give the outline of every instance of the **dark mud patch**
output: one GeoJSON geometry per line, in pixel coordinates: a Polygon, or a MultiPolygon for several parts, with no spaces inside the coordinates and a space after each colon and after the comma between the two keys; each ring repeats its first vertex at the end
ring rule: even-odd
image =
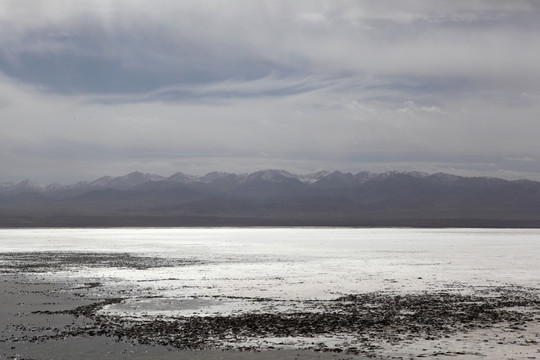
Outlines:
{"type": "MultiPolygon", "coordinates": [[[[231,316],[200,316],[156,318],[150,319],[104,315],[99,311],[108,305],[122,303],[122,298],[112,298],[70,310],[53,312],[40,312],[44,314],[68,314],[78,317],[85,317],[92,320],[92,325],[59,333],[54,337],[102,335],[146,345],[160,345],[185,350],[218,349],[267,350],[291,343],[291,339],[303,338],[302,348],[319,351],[369,355],[375,353],[381,342],[396,343],[418,339],[434,340],[443,338],[459,332],[465,332],[476,329],[485,329],[499,323],[506,323],[510,327],[518,328],[526,326],[530,322],[539,320],[540,300],[538,289],[504,288],[483,289],[473,296],[446,292],[400,295],[374,293],[347,295],[332,301],[310,301],[301,305],[305,309],[309,307],[309,311],[295,311],[284,313],[247,313],[231,316]],[[321,339],[331,339],[337,337],[348,338],[345,343],[330,345],[321,339]],[[274,339],[273,344],[264,340],[269,338],[274,339]]],[[[35,340],[44,341],[43,337],[35,340]]]]}
{"type": "Polygon", "coordinates": [[[56,271],[81,267],[102,268],[125,268],[141,270],[163,267],[176,267],[193,265],[203,263],[203,261],[197,259],[185,258],[181,259],[175,258],[166,258],[146,256],[139,256],[127,253],[108,253],[86,252],[15,252],[11,253],[0,253],[0,273],[21,273],[19,272],[34,273],[56,271]]]}

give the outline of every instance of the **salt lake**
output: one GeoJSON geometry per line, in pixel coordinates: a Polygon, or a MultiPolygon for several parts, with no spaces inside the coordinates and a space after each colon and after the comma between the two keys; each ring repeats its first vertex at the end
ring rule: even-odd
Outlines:
{"type": "MultiPolygon", "coordinates": [[[[0,334],[8,346],[5,355],[24,342],[28,354],[43,352],[45,338],[52,354],[64,343],[54,339],[71,339],[73,345],[63,347],[73,352],[84,343],[91,349],[100,338],[88,338],[98,333],[124,341],[122,351],[130,348],[129,341],[138,340],[137,350],[149,351],[140,344],[158,344],[166,350],[209,349],[294,350],[332,352],[343,351],[352,356],[409,357],[429,355],[434,359],[444,356],[529,359],[540,350],[535,339],[540,331],[540,229],[425,229],[403,228],[113,228],[106,229],[0,229],[0,268],[6,290],[2,293],[14,310],[6,309],[4,317],[27,312],[23,321],[35,320],[38,325],[48,313],[47,326],[32,326],[14,336],[12,330],[18,320],[13,317],[0,334]],[[64,319],[62,313],[88,319],[87,323],[57,328],[50,336],[51,323],[64,319]],[[21,299],[30,297],[32,308],[21,299]],[[39,290],[42,285],[49,288],[50,293],[39,290]],[[70,302],[73,309],[63,310],[70,302]]],[[[108,349],[118,348],[118,343],[109,343],[108,349]]]]}
{"type": "Polygon", "coordinates": [[[127,253],[143,256],[184,259],[194,261],[190,266],[154,268],[142,270],[116,268],[84,267],[56,272],[50,276],[65,277],[93,277],[140,284],[142,280],[151,280],[144,285],[185,296],[220,295],[246,297],[262,296],[283,299],[328,299],[345,294],[372,291],[393,291],[406,292],[439,289],[463,284],[476,286],[513,284],[523,286],[538,286],[540,282],[540,229],[436,229],[380,228],[121,228],[113,229],[0,229],[0,252],[80,252],[127,253]]]}

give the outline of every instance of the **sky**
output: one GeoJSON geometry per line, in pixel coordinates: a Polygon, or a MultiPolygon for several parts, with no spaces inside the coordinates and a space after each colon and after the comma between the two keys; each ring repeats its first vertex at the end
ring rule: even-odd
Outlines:
{"type": "Polygon", "coordinates": [[[219,1],[147,0],[0,0],[0,182],[20,181],[29,178],[43,183],[91,180],[104,175],[120,176],[136,170],[167,176],[179,171],[195,175],[215,171],[243,173],[269,168],[283,169],[300,174],[321,170],[360,171],[404,171],[445,172],[468,176],[493,176],[511,179],[540,179],[540,1],[451,0],[225,0],[219,1]]]}

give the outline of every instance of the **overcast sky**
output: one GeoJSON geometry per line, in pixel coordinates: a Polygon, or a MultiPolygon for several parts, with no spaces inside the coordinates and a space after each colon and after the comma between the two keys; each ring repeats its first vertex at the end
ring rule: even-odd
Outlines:
{"type": "Polygon", "coordinates": [[[198,175],[211,171],[247,172],[276,167],[301,174],[321,170],[362,171],[413,170],[540,180],[540,1],[450,0],[381,1],[253,0],[202,1],[92,0],[0,0],[0,183],[30,178],[45,183],[90,180],[103,175],[122,175],[135,170],[168,176],[177,171],[198,175]]]}

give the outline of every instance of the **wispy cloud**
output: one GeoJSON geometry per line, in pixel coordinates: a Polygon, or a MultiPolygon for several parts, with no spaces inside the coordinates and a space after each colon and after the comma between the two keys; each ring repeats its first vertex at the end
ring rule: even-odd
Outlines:
{"type": "Polygon", "coordinates": [[[0,2],[0,160],[7,178],[83,177],[136,170],[163,172],[181,170],[179,166],[202,172],[215,169],[231,170],[286,166],[307,171],[325,167],[352,171],[370,168],[449,169],[530,176],[538,171],[535,159],[540,158],[538,142],[540,103],[538,80],[540,76],[540,36],[540,7],[536,1],[486,1],[452,2],[440,0],[388,1],[305,1],[301,0],[184,2],[161,0],[153,2],[135,0],[67,2],[63,1],[6,1],[0,2]]]}

